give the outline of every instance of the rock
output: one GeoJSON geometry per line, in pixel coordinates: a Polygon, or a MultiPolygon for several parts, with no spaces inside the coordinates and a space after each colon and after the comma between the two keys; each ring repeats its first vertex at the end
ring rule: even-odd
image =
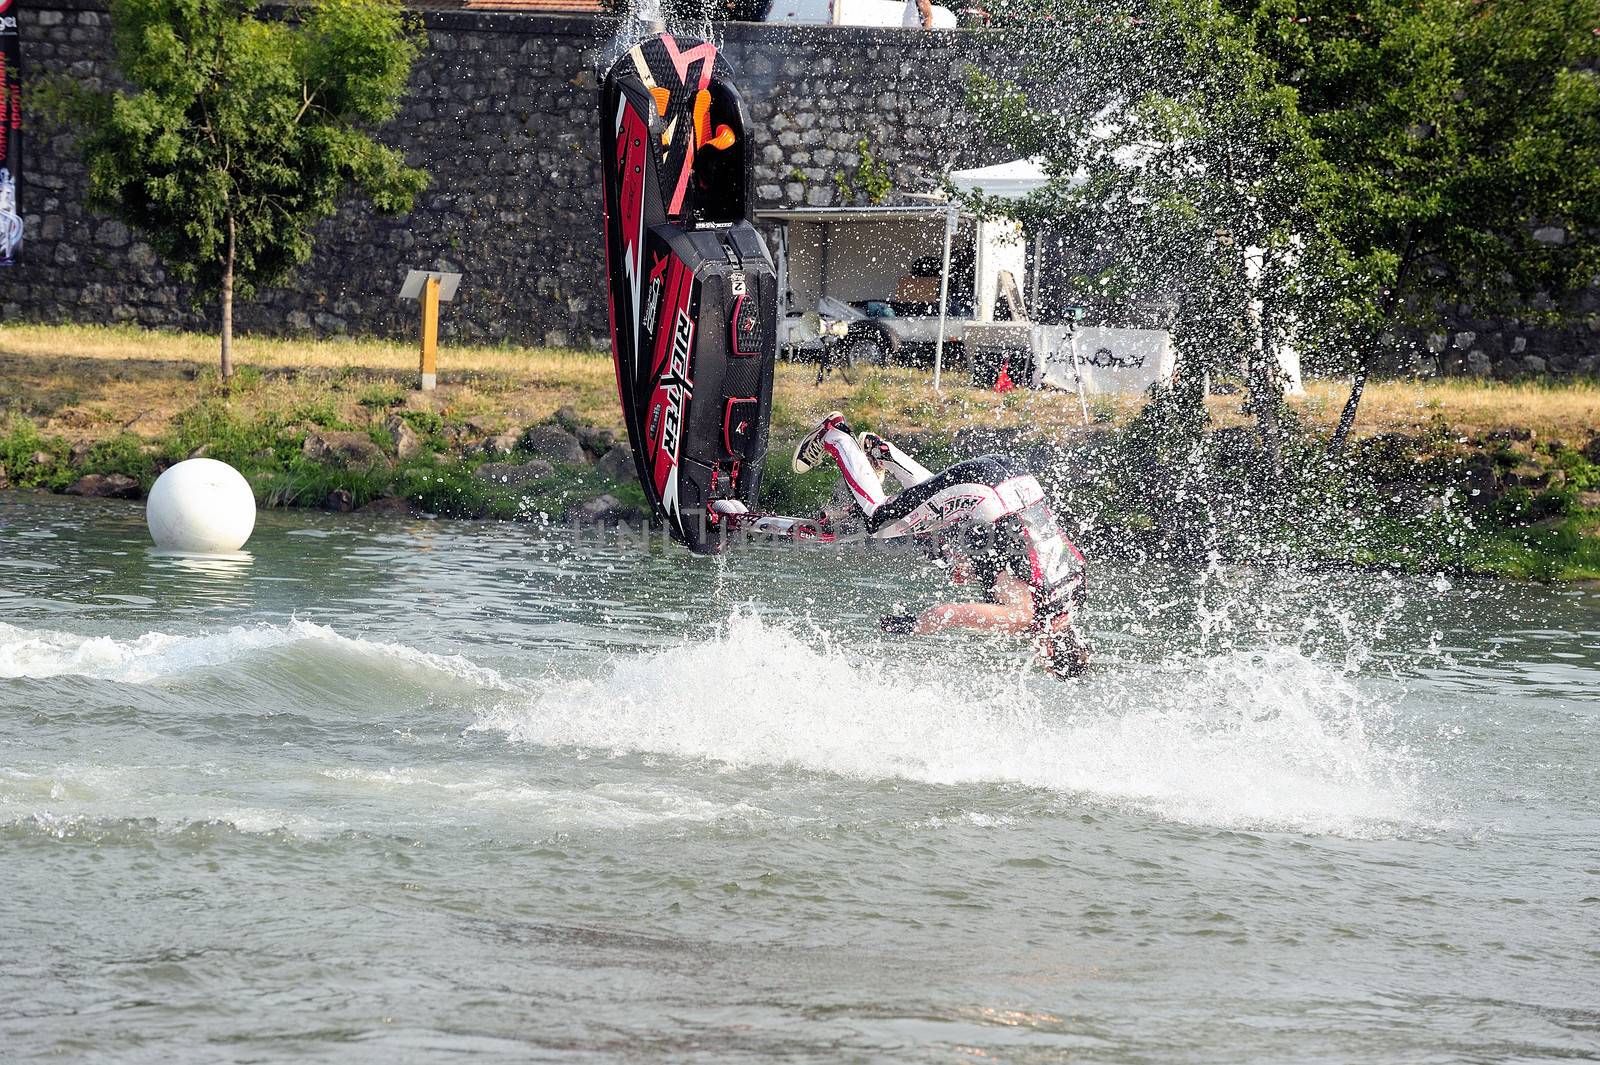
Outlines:
{"type": "Polygon", "coordinates": [[[1583,453],[1586,459],[1592,463],[1600,464],[1600,435],[1593,436],[1584,449],[1583,453]]]}
{"type": "Polygon", "coordinates": [[[0,465],[0,490],[3,490],[9,487],[9,482],[4,465],[0,465]]]}
{"type": "Polygon", "coordinates": [[[519,434],[512,432],[506,432],[484,438],[473,450],[488,455],[508,455],[516,449],[520,438],[519,434]]]}
{"type": "Polygon", "coordinates": [[[596,465],[597,470],[612,480],[622,484],[632,483],[637,477],[636,466],[631,451],[619,445],[611,448],[600,458],[596,465]]]}
{"type": "Polygon", "coordinates": [[[1469,496],[1490,497],[1494,495],[1498,486],[1497,467],[1490,456],[1482,454],[1475,454],[1467,459],[1463,471],[1462,483],[1469,496]]]}
{"type": "Polygon", "coordinates": [[[69,463],[74,466],[79,466],[85,463],[93,449],[93,443],[86,441],[81,441],[72,445],[69,454],[69,463]]]}
{"type": "Polygon", "coordinates": [[[519,442],[520,447],[531,454],[550,461],[575,465],[586,462],[583,449],[577,437],[561,428],[547,425],[530,427],[522,436],[519,442]]]}
{"type": "Polygon", "coordinates": [[[347,513],[356,509],[352,493],[348,490],[343,488],[336,488],[329,492],[322,501],[322,509],[339,513],[347,513]]]}
{"type": "Polygon", "coordinates": [[[1549,486],[1551,477],[1549,472],[1537,466],[1527,463],[1522,463],[1504,475],[1503,480],[1507,485],[1524,487],[1535,490],[1543,489],[1549,486]]]}
{"type": "Polygon", "coordinates": [[[408,517],[414,516],[419,513],[418,508],[408,500],[402,497],[394,496],[385,496],[374,499],[360,509],[362,514],[371,514],[383,516],[408,517]]]}
{"type": "Polygon", "coordinates": [[[302,447],[302,454],[309,460],[354,469],[388,465],[388,459],[380,448],[364,432],[308,432],[302,447]]]}
{"type": "Polygon", "coordinates": [[[65,490],[65,494],[85,497],[102,498],[136,499],[140,497],[140,487],[138,481],[131,477],[123,474],[89,474],[80,478],[65,490]]]}
{"type": "Polygon", "coordinates": [[[427,449],[422,439],[404,418],[392,414],[383,424],[393,439],[395,454],[402,461],[417,457],[425,453],[427,449]]]}
{"type": "Polygon", "coordinates": [[[97,230],[95,239],[102,245],[111,248],[121,248],[128,244],[130,235],[128,228],[121,222],[114,220],[109,220],[102,223],[97,230]]]}
{"type": "Polygon", "coordinates": [[[1474,375],[1483,376],[1488,375],[1492,368],[1492,362],[1482,350],[1474,349],[1467,356],[1468,371],[1474,375]]]}
{"type": "Polygon", "coordinates": [[[205,457],[209,454],[209,443],[198,446],[185,457],[191,459],[205,457]]]}
{"type": "Polygon", "coordinates": [[[591,426],[581,426],[576,431],[576,435],[584,450],[596,456],[602,456],[615,444],[617,435],[614,430],[607,428],[599,428],[591,426]]]}
{"type": "Polygon", "coordinates": [[[579,520],[586,523],[597,523],[610,520],[616,520],[631,512],[631,508],[627,508],[615,497],[609,494],[603,494],[577,506],[573,511],[579,520]]]}
{"type": "Polygon", "coordinates": [[[1536,355],[1526,355],[1523,360],[1523,366],[1526,372],[1535,375],[1542,375],[1547,372],[1548,366],[1546,360],[1536,355]]]}
{"type": "Polygon", "coordinates": [[[491,462],[480,465],[474,472],[475,477],[493,483],[518,487],[542,480],[555,474],[554,466],[548,461],[541,459],[534,459],[523,463],[491,462]]]}
{"type": "Polygon", "coordinates": [[[577,433],[582,424],[576,409],[570,405],[564,405],[555,412],[553,419],[555,424],[571,432],[577,433]]]}
{"type": "Polygon", "coordinates": [[[34,451],[29,457],[29,460],[32,464],[40,466],[50,466],[54,464],[55,460],[53,455],[47,452],[41,451],[34,451]]]}
{"type": "Polygon", "coordinates": [[[1485,440],[1490,442],[1505,441],[1513,441],[1524,442],[1532,440],[1534,434],[1531,429],[1524,427],[1510,427],[1510,428],[1494,430],[1485,435],[1485,440]]]}

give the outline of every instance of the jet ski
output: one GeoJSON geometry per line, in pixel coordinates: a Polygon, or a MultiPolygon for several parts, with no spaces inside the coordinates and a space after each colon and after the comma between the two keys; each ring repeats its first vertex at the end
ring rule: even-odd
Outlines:
{"type": "Polygon", "coordinates": [[[600,93],[604,219],[611,338],[618,390],[639,479],[655,513],[675,538],[696,553],[715,554],[727,541],[727,529],[755,511],[768,439],[776,348],[776,271],[770,251],[750,220],[747,114],[726,60],[712,42],[662,33],[647,38],[617,59],[602,79],[600,93]]]}

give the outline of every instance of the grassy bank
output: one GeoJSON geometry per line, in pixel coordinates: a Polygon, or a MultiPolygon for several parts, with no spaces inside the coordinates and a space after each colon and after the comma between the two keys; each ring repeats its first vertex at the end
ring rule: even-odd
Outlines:
{"type": "MultiPolygon", "coordinates": [[[[1094,399],[1086,430],[1074,396],[1019,390],[1001,396],[953,383],[935,395],[925,371],[867,367],[815,384],[815,367],[780,364],[775,388],[773,447],[764,502],[776,509],[812,511],[829,489],[829,478],[796,479],[786,469],[787,444],[823,411],[842,408],[856,426],[914,437],[935,460],[981,447],[1011,450],[1032,464],[1077,513],[1096,516],[1084,536],[1161,555],[1164,541],[1192,542],[1194,515],[1175,518],[1162,493],[1207,501],[1207,522],[1243,499],[1251,508],[1230,517],[1235,553],[1255,558],[1304,540],[1306,494],[1318,496],[1323,547],[1298,551],[1344,564],[1408,564],[1407,543],[1445,534],[1454,552],[1409,557],[1411,567],[1434,565],[1542,578],[1600,577],[1600,478],[1597,474],[1600,390],[1589,384],[1395,381],[1369,386],[1352,457],[1331,466],[1322,461],[1317,429],[1333,422],[1345,395],[1339,382],[1316,383],[1290,406],[1297,425],[1293,476],[1261,498],[1238,396],[1210,396],[1204,453],[1168,454],[1141,397],[1094,399]],[[1366,531],[1334,533],[1353,514],[1366,531]],[[1303,510],[1283,510],[1292,495],[1303,510]]],[[[245,472],[263,505],[354,507],[388,499],[447,516],[549,517],[609,495],[613,513],[643,505],[627,471],[602,460],[621,428],[611,361],[604,354],[545,349],[449,348],[441,354],[439,390],[424,395],[411,388],[417,359],[412,346],[370,341],[324,342],[239,338],[235,380],[219,381],[213,338],[108,328],[0,326],[0,482],[19,488],[70,489],[88,474],[126,478],[124,494],[141,494],[167,465],[198,452],[229,462],[245,472]],[[583,444],[581,452],[545,452],[533,426],[558,426],[583,444]]]]}

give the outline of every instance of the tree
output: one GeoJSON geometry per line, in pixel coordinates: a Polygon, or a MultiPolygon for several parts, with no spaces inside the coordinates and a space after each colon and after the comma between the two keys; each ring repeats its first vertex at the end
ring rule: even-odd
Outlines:
{"type": "Polygon", "coordinates": [[[1317,197],[1325,242],[1317,251],[1326,297],[1345,319],[1355,378],[1331,445],[1342,450],[1353,425],[1366,378],[1382,361],[1390,340],[1407,328],[1437,326],[1441,305],[1466,306],[1478,315],[1507,314],[1548,322],[1559,317],[1559,297],[1592,284],[1600,265],[1600,0],[1228,0],[1238,17],[1249,20],[1276,82],[1293,88],[1326,166],[1319,175],[1317,197]]]}
{"type": "Polygon", "coordinates": [[[134,91],[68,91],[60,108],[82,131],[80,147],[88,172],[87,204],[143,232],[177,279],[195,285],[196,298],[220,301],[222,377],[232,376],[232,317],[234,296],[249,298],[258,286],[280,283],[311,255],[313,225],[335,212],[342,197],[353,188],[382,213],[407,212],[428,178],[364,130],[393,117],[420,45],[394,0],[317,0],[294,19],[258,19],[254,0],[112,0],[113,34],[119,68],[134,91]]]}
{"type": "Polygon", "coordinates": [[[1017,211],[1028,224],[1067,231],[1073,243],[1098,250],[1086,275],[1090,300],[1109,310],[1142,296],[1165,298],[1176,305],[1175,333],[1191,374],[1245,372],[1270,480],[1280,472],[1282,383],[1276,358],[1299,322],[1301,252],[1318,221],[1310,198],[1319,162],[1310,131],[1296,109],[1294,89],[1274,81],[1274,69],[1256,47],[1256,25],[1210,0],[1130,0],[1117,9],[1065,0],[1044,0],[1045,4],[1003,31],[1021,37],[1020,52],[1041,57],[1024,75],[1028,89],[979,78],[977,107],[1008,140],[1025,152],[1043,155],[1055,179],[1043,194],[1017,211]]]}

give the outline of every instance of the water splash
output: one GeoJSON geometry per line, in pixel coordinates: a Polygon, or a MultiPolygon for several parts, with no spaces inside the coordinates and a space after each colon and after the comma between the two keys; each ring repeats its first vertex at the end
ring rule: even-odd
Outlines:
{"type": "Polygon", "coordinates": [[[1210,658],[1176,657],[1144,669],[1106,671],[1084,683],[1068,685],[998,667],[971,669],[971,659],[959,653],[934,661],[902,662],[885,646],[844,647],[816,635],[802,636],[738,613],[712,638],[645,655],[617,658],[599,675],[561,679],[524,701],[506,701],[481,715],[474,729],[501,733],[513,742],[666,755],[739,767],[782,767],[868,779],[904,779],[937,785],[1018,784],[1193,823],[1364,835],[1423,820],[1422,766],[1395,736],[1391,710],[1339,670],[1287,649],[1239,651],[1210,658]]]}
{"type": "Polygon", "coordinates": [[[471,716],[467,729],[549,749],[642,753],[739,768],[798,770],[872,781],[906,780],[937,786],[1017,786],[1190,823],[1354,835],[1382,834],[1428,821],[1423,782],[1428,769],[1397,737],[1390,698],[1345,668],[1285,646],[1236,647],[1221,652],[1173,651],[1154,663],[1107,664],[1081,683],[1061,684],[978,641],[957,639],[916,645],[841,640],[816,627],[799,633],[740,610],[710,632],[649,653],[616,655],[596,666],[569,664],[542,676],[510,676],[455,655],[440,655],[393,643],[354,639],[310,622],[238,627],[202,636],[88,637],[0,624],[0,678],[78,677],[134,685],[177,683],[196,673],[226,671],[259,688],[283,688],[298,698],[406,674],[429,689],[455,688],[467,697],[452,712],[471,716]]]}

